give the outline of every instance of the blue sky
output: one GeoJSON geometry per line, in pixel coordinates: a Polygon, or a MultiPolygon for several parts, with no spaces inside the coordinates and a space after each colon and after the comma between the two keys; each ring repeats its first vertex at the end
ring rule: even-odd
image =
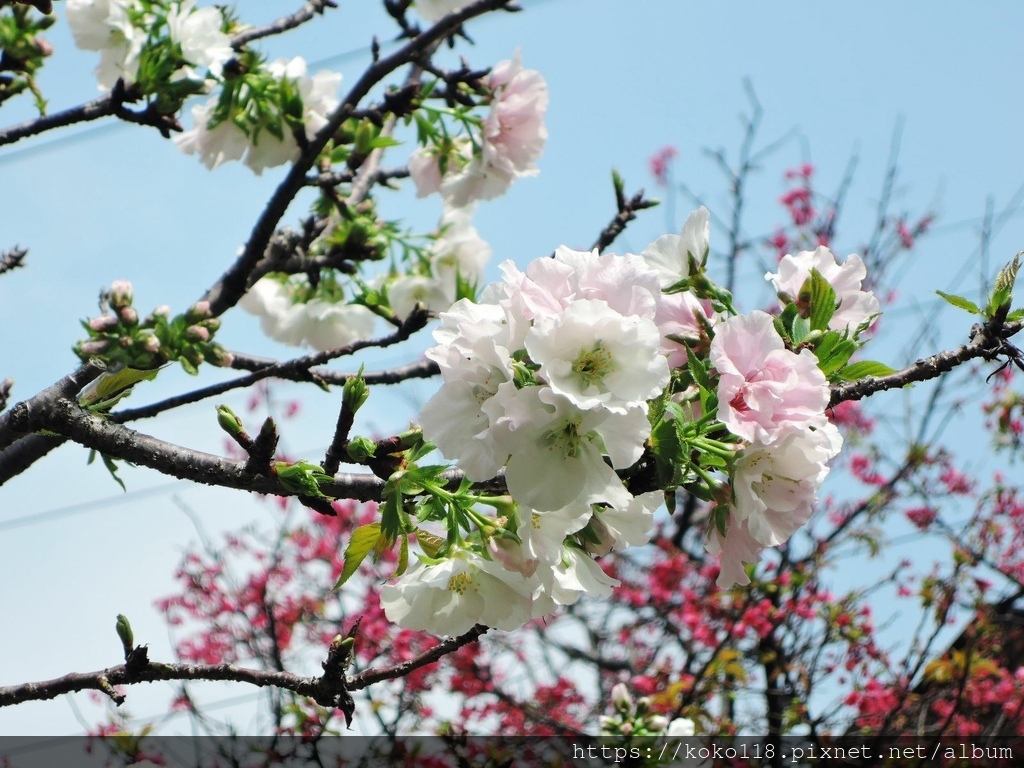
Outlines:
{"type": "MultiPolygon", "coordinates": [[[[702,149],[722,148],[735,159],[747,105],[742,80],[749,78],[765,111],[761,135],[765,142],[797,132],[750,182],[750,234],[769,234],[781,221],[782,170],[807,158],[816,164],[824,190],[835,188],[852,153],[861,158],[837,250],[846,254],[866,240],[897,120],[904,121],[895,209],[919,212],[934,205],[939,215],[935,234],[915,250],[900,288],[900,303],[874,356],[897,364],[921,316],[933,321],[927,351],[961,343],[971,323],[967,316],[937,310],[933,289],[975,292],[980,278],[977,232],[988,196],[1000,211],[1024,184],[1018,32],[1024,28],[1024,5],[1007,0],[976,5],[868,2],[852,4],[580,0],[524,0],[525,13],[492,15],[469,26],[477,47],[460,49],[473,65],[488,66],[520,49],[526,66],[542,71],[550,85],[549,142],[538,178],[520,180],[506,197],[479,206],[476,226],[494,248],[494,265],[509,257],[522,265],[562,244],[587,247],[614,212],[609,170],[618,168],[630,189],[644,185],[654,194],[646,159],[665,143],[679,148],[675,173],[714,210],[726,210],[726,185],[702,149]]],[[[256,177],[240,164],[210,172],[151,130],[91,125],[67,129],[0,149],[0,247],[29,246],[29,267],[0,279],[0,377],[14,377],[16,398],[27,397],[71,370],[79,319],[95,314],[97,290],[119,277],[133,280],[140,310],[168,303],[178,312],[199,296],[231,260],[282,172],[256,177]]],[[[167,658],[170,645],[151,599],[167,593],[180,550],[195,534],[180,506],[194,507],[212,531],[267,517],[267,511],[240,494],[178,485],[148,470],[124,471],[129,490],[153,495],[125,497],[99,467],[85,467],[85,451],[67,445],[0,490],[0,576],[5,582],[0,658],[11,660],[0,673],[0,685],[104,667],[118,661],[113,616],[126,612],[156,657],[167,658]],[[94,504],[78,514],[46,515],[74,504],[94,504]],[[35,523],[13,526],[13,520],[41,514],[35,523]]],[[[346,2],[314,24],[264,47],[273,56],[300,55],[346,74],[342,90],[359,76],[374,31],[385,41],[394,31],[375,2],[346,2]]],[[[95,54],[75,50],[63,20],[49,34],[58,51],[41,80],[54,111],[95,97],[95,54]]],[[[67,700],[0,710],[0,733],[67,733],[82,728],[67,700]]],[[[169,439],[219,452],[211,405],[205,404],[143,427],[169,439]]],[[[332,398],[313,393],[285,440],[295,452],[324,445],[336,405],[332,398]]],[[[255,319],[235,310],[226,316],[221,338],[229,346],[256,354],[285,355],[287,350],[261,339],[255,319]]],[[[393,429],[412,417],[423,389],[408,395],[376,394],[362,428],[393,429]]],[[[438,200],[417,201],[407,190],[381,198],[384,213],[431,229],[441,211],[438,200]]],[[[658,208],[635,223],[615,250],[637,249],[681,223],[690,207],[680,200],[675,223],[658,208]]],[[[1010,214],[991,242],[991,273],[1024,246],[1021,218],[1010,214]]],[[[243,19],[260,24],[299,3],[246,0],[238,8],[243,19]]],[[[129,710],[140,717],[159,713],[163,693],[140,689],[129,694],[129,710]]],[[[169,370],[144,395],[153,400],[194,383],[169,370]]],[[[411,346],[375,358],[380,365],[415,360],[422,347],[411,346]]],[[[5,126],[30,117],[29,109],[13,104],[0,111],[5,126]]],[[[904,400],[894,394],[881,410],[899,414],[904,400]]],[[[749,288],[748,309],[767,295],[749,288]]],[[[288,216],[293,223],[304,211],[296,204],[288,216]]],[[[712,230],[713,245],[725,234],[712,230]]]]}

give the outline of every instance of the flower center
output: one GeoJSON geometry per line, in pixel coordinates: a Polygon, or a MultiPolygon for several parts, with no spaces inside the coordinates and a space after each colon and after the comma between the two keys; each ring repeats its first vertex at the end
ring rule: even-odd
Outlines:
{"type": "Polygon", "coordinates": [[[580,452],[580,448],[583,438],[578,434],[579,419],[566,421],[547,432],[544,437],[544,442],[550,451],[558,450],[566,458],[576,458],[580,452]]]}
{"type": "Polygon", "coordinates": [[[582,352],[572,366],[572,371],[588,385],[596,385],[614,370],[612,355],[598,342],[591,350],[582,352]]]}
{"type": "Polygon", "coordinates": [[[456,592],[462,596],[469,589],[474,588],[474,581],[467,573],[463,572],[450,577],[447,587],[448,591],[456,592]]]}

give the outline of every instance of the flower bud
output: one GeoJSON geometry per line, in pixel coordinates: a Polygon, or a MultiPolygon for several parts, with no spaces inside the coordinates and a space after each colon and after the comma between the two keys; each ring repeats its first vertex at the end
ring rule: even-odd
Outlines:
{"type": "Polygon", "coordinates": [[[352,460],[357,463],[364,463],[375,455],[376,449],[376,443],[367,437],[357,436],[350,441],[347,447],[347,453],[352,460]]]}
{"type": "Polygon", "coordinates": [[[218,367],[231,367],[234,360],[234,355],[216,344],[211,351],[211,362],[218,367]]]}
{"type": "Polygon", "coordinates": [[[193,325],[186,328],[185,333],[186,338],[196,341],[205,342],[210,340],[210,332],[204,327],[197,325],[193,325]]]}
{"type": "Polygon", "coordinates": [[[88,324],[91,330],[99,332],[104,332],[109,331],[117,327],[118,323],[118,318],[113,315],[105,314],[104,315],[90,319],[88,324]]]}
{"type": "Polygon", "coordinates": [[[220,405],[216,407],[218,425],[230,436],[235,437],[245,434],[244,426],[238,416],[226,405],[220,405]]]}
{"type": "Polygon", "coordinates": [[[623,713],[629,712],[633,706],[633,701],[627,687],[624,683],[618,683],[612,688],[611,695],[613,704],[617,710],[623,713]]]}
{"type": "Polygon", "coordinates": [[[355,414],[360,409],[367,399],[369,392],[364,380],[361,375],[357,374],[356,376],[348,378],[343,385],[343,405],[350,413],[355,414]]]}
{"type": "Polygon", "coordinates": [[[668,727],[669,723],[668,719],[666,717],[659,715],[655,715],[647,718],[646,725],[649,730],[656,733],[661,733],[668,727]]]}
{"type": "Polygon", "coordinates": [[[111,307],[117,310],[130,305],[133,299],[133,287],[131,282],[126,280],[116,280],[111,284],[108,295],[108,300],[111,307]]]}
{"type": "Polygon", "coordinates": [[[116,618],[116,631],[121,641],[126,656],[133,650],[134,644],[134,635],[129,620],[122,614],[118,614],[116,618]]]}
{"type": "Polygon", "coordinates": [[[149,333],[142,336],[140,344],[141,348],[146,352],[153,354],[159,353],[161,346],[159,339],[153,334],[149,333]]]}
{"type": "Polygon", "coordinates": [[[198,301],[188,311],[187,316],[189,320],[193,322],[211,317],[210,305],[208,301],[198,301]]]}
{"type": "Polygon", "coordinates": [[[138,323],[138,312],[131,306],[121,307],[118,313],[121,319],[127,326],[132,327],[138,323]]]}
{"type": "Polygon", "coordinates": [[[93,355],[98,354],[106,350],[108,346],[108,342],[105,340],[90,340],[81,344],[79,348],[82,355],[93,355]]]}

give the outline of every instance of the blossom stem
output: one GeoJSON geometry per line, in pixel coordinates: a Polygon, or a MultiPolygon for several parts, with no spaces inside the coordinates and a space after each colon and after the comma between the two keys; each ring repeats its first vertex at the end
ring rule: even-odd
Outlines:
{"type": "Polygon", "coordinates": [[[689,442],[694,447],[713,454],[727,460],[733,460],[738,452],[734,444],[727,443],[710,438],[702,437],[697,437],[689,442]]]}

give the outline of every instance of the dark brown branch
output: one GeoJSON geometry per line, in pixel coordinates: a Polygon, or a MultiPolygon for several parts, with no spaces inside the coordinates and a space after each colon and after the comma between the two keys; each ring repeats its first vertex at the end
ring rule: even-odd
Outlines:
{"type": "Polygon", "coordinates": [[[446,639],[433,648],[405,662],[381,670],[368,670],[346,680],[337,674],[337,653],[333,648],[323,676],[318,678],[304,677],[288,672],[246,668],[231,664],[206,665],[194,664],[167,664],[148,662],[143,666],[130,669],[124,664],[89,673],[73,673],[55,679],[0,688],[0,708],[30,701],[49,700],[61,695],[84,690],[108,691],[112,686],[155,682],[196,680],[242,682],[261,687],[282,688],[313,699],[325,706],[337,706],[338,697],[349,691],[362,689],[380,681],[400,678],[419,668],[434,663],[446,655],[476,640],[487,631],[487,627],[478,625],[459,637],[446,639]]]}
{"type": "Polygon", "coordinates": [[[9,480],[23,473],[36,462],[67,441],[65,437],[58,436],[33,434],[20,438],[6,448],[0,451],[0,487],[9,480]]]}
{"type": "Polygon", "coordinates": [[[1001,324],[994,329],[987,325],[983,327],[976,325],[972,330],[969,342],[953,350],[944,351],[929,357],[920,359],[904,369],[885,376],[869,377],[850,383],[833,386],[829,407],[833,407],[841,402],[861,399],[877,392],[903,387],[909,384],[936,378],[964,363],[977,358],[993,359],[999,352],[1005,340],[1020,332],[1024,323],[1017,321],[1001,324]]]}
{"type": "MultiPolygon", "coordinates": [[[[355,175],[353,171],[347,169],[336,172],[324,172],[306,177],[306,186],[331,187],[353,181],[355,175]]],[[[374,172],[372,178],[373,184],[385,184],[391,180],[408,178],[411,174],[406,166],[399,168],[389,168],[379,169],[374,172]]]]}
{"type": "Polygon", "coordinates": [[[3,251],[0,255],[0,275],[24,266],[24,261],[28,253],[27,249],[16,246],[3,251]]]}
{"type": "Polygon", "coordinates": [[[37,118],[0,130],[0,145],[12,144],[24,138],[40,134],[46,131],[78,123],[90,121],[113,115],[121,104],[109,93],[90,102],[49,115],[37,118]]]}
{"type": "MultiPolygon", "coordinates": [[[[428,359],[381,371],[364,372],[362,376],[368,385],[379,384],[397,384],[409,379],[433,377],[439,373],[439,366],[428,359]]],[[[238,353],[234,353],[232,368],[240,370],[257,371],[271,365],[276,365],[277,361],[238,353]]],[[[317,381],[332,385],[340,386],[356,374],[328,370],[323,368],[310,368],[307,373],[317,381]]],[[[309,380],[305,372],[298,374],[275,374],[276,378],[297,381],[309,380]]]]}
{"type": "Polygon", "coordinates": [[[658,205],[657,201],[653,201],[646,198],[643,190],[638,191],[632,198],[627,199],[622,192],[621,183],[616,175],[614,182],[616,195],[617,213],[609,223],[602,231],[591,247],[600,252],[612,244],[617,237],[625,230],[629,222],[635,219],[638,211],[658,205]]]}
{"type": "Polygon", "coordinates": [[[488,627],[479,624],[461,636],[447,638],[436,646],[407,661],[392,667],[379,670],[369,669],[356,675],[349,680],[348,687],[351,690],[361,689],[378,682],[404,677],[415,670],[437,661],[445,655],[473,642],[488,631],[488,627]]]}
{"type": "Polygon", "coordinates": [[[80,368],[28,400],[19,402],[8,411],[0,415],[0,449],[6,448],[26,433],[37,431],[38,428],[24,428],[18,425],[31,422],[58,401],[75,395],[87,384],[94,380],[106,369],[102,362],[91,360],[80,368]]]}
{"type": "Polygon", "coordinates": [[[389,56],[376,60],[361,76],[331,116],[327,124],[309,143],[272,196],[253,229],[242,253],[236,261],[206,293],[203,298],[209,302],[213,316],[220,316],[244,295],[251,274],[259,262],[279,223],[294,198],[305,185],[306,175],[326,145],[364,97],[382,80],[393,71],[422,57],[425,51],[451,34],[466,21],[487,12],[508,6],[511,0],[476,0],[455,13],[446,17],[389,56]]]}
{"type": "Polygon", "coordinates": [[[181,394],[150,405],[117,412],[111,416],[111,420],[120,423],[156,416],[160,413],[182,405],[189,404],[233,390],[249,386],[263,379],[274,377],[300,381],[320,381],[313,371],[313,367],[367,348],[384,348],[406,340],[426,323],[426,317],[411,315],[395,333],[379,339],[360,340],[346,346],[260,367],[248,375],[181,394]]]}
{"type": "Polygon", "coordinates": [[[299,11],[281,18],[267,25],[247,30],[234,36],[232,40],[232,46],[235,50],[239,50],[247,44],[253,41],[285,32],[294,29],[324,13],[326,8],[336,8],[337,4],[332,0],[310,0],[299,11]]]}
{"type": "MultiPolygon", "coordinates": [[[[54,404],[43,417],[31,423],[32,430],[49,429],[84,446],[110,456],[154,469],[164,474],[202,484],[240,489],[256,493],[289,496],[300,495],[279,482],[275,476],[255,474],[247,468],[247,462],[223,458],[170,443],[136,431],[89,413],[73,402],[62,400],[54,404]]],[[[364,501],[378,501],[383,487],[383,481],[371,475],[342,473],[320,487],[326,496],[364,501]]]]}

